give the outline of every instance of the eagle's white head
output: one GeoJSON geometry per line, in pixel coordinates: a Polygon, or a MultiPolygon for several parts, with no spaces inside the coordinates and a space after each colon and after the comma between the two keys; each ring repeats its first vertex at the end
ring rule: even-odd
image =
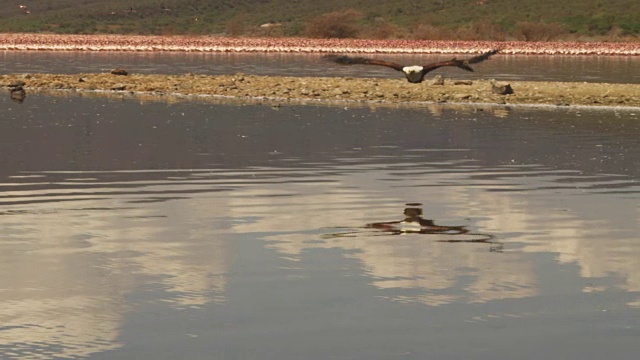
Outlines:
{"type": "Polygon", "coordinates": [[[405,72],[407,74],[416,72],[420,72],[424,69],[423,68],[422,66],[415,65],[413,66],[407,66],[403,67],[403,72],[405,72]]]}
{"type": "Polygon", "coordinates": [[[422,80],[423,76],[422,72],[424,67],[415,65],[416,66],[406,66],[402,68],[402,70],[405,74],[409,82],[419,82],[422,80]]]}

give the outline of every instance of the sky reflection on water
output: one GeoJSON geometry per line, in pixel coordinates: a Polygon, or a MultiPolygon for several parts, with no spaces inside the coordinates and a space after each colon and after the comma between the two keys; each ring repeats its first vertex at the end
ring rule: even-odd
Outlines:
{"type": "Polygon", "coordinates": [[[4,114],[0,124],[0,225],[3,230],[0,246],[0,352],[8,359],[52,358],[139,359],[258,359],[520,358],[635,358],[640,327],[639,201],[640,114],[629,111],[596,111],[431,107],[407,109],[357,107],[233,105],[199,102],[142,102],[135,100],[32,95],[22,105],[0,98],[4,114]],[[492,243],[446,242],[452,235],[433,233],[387,234],[366,224],[403,220],[406,203],[420,203],[426,218],[441,226],[462,226],[475,234],[491,234],[492,243]]]}

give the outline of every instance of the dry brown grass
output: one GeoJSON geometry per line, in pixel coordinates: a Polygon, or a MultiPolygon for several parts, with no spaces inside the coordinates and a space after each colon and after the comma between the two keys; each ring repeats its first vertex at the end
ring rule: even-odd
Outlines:
{"type": "Polygon", "coordinates": [[[305,35],[314,38],[357,38],[360,32],[360,28],[357,23],[358,20],[362,18],[362,13],[351,9],[339,11],[324,14],[310,19],[307,24],[305,30],[305,35]]]}
{"type": "Polygon", "coordinates": [[[412,38],[419,40],[445,40],[453,38],[454,32],[444,28],[431,25],[427,24],[419,24],[415,26],[411,32],[412,38]]]}

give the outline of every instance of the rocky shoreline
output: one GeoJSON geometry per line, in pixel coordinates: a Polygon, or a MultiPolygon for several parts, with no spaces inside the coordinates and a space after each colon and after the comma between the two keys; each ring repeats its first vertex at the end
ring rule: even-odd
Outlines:
{"type": "Polygon", "coordinates": [[[161,99],[169,95],[178,95],[184,97],[215,97],[239,99],[269,99],[275,101],[311,100],[324,102],[380,103],[414,105],[429,103],[524,105],[578,106],[603,107],[640,107],[640,84],[622,84],[510,81],[513,94],[504,95],[496,94],[496,85],[489,80],[459,81],[445,79],[441,85],[436,81],[426,81],[420,84],[412,84],[402,79],[255,76],[242,74],[215,76],[190,74],[182,75],[142,75],[136,74],[124,76],[107,73],[66,75],[58,74],[22,74],[0,75],[0,85],[8,90],[10,85],[20,84],[27,94],[35,92],[92,92],[103,95],[124,94],[143,94],[161,99]]]}

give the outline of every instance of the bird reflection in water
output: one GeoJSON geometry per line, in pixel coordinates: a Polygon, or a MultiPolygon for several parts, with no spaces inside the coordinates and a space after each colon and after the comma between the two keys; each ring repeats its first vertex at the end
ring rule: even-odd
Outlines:
{"type": "MultiPolygon", "coordinates": [[[[396,235],[405,233],[426,234],[446,234],[451,235],[466,234],[470,231],[463,226],[450,226],[436,225],[433,220],[422,218],[422,208],[418,207],[408,207],[404,209],[405,219],[400,221],[381,222],[371,223],[366,225],[367,228],[373,228],[396,235]]],[[[409,205],[419,205],[417,204],[406,204],[409,205]]]]}
{"type": "MultiPolygon", "coordinates": [[[[423,211],[420,203],[409,203],[404,210],[405,219],[396,221],[378,222],[366,224],[364,228],[377,230],[375,235],[401,235],[408,234],[431,235],[436,242],[459,243],[476,243],[489,244],[491,252],[500,252],[504,246],[500,242],[496,242],[492,234],[473,233],[464,226],[460,225],[456,226],[438,225],[433,220],[423,218],[423,211]]],[[[335,233],[330,235],[332,237],[345,237],[356,236],[364,231],[356,231],[350,232],[335,233]]]]}

